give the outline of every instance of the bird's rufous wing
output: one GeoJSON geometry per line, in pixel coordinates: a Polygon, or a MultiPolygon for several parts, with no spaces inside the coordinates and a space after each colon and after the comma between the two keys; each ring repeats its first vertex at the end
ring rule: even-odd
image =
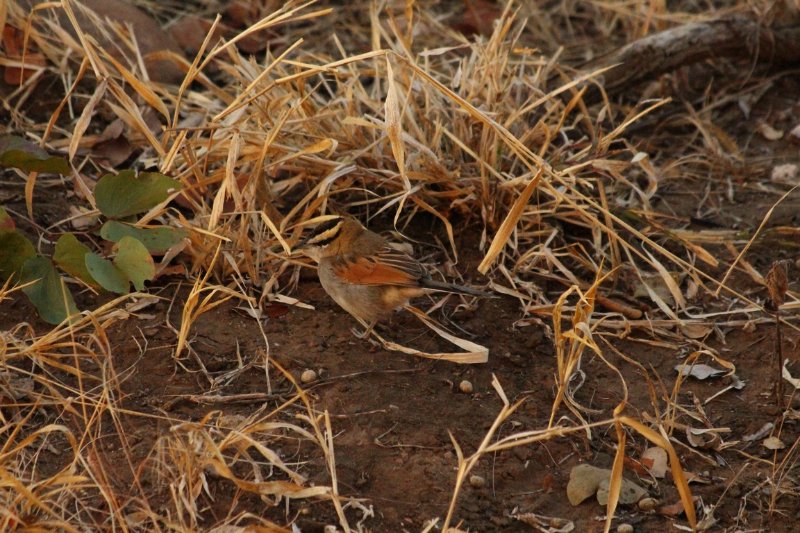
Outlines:
{"type": "Polygon", "coordinates": [[[348,255],[343,257],[334,266],[335,273],[343,280],[351,284],[366,285],[389,285],[413,287],[419,285],[419,280],[426,274],[418,262],[406,254],[388,248],[375,255],[361,256],[348,255]]]}

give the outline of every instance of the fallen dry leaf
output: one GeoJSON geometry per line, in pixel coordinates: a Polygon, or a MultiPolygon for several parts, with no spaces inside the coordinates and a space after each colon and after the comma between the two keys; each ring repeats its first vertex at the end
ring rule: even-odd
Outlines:
{"type": "Polygon", "coordinates": [[[723,375],[727,372],[722,369],[718,369],[705,364],[686,365],[681,364],[674,367],[683,377],[690,376],[700,380],[704,380],[710,377],[718,377],[723,375]]]}
{"type": "MultiPolygon", "coordinates": [[[[9,25],[5,25],[2,29],[2,42],[5,57],[10,60],[23,62],[26,67],[44,67],[47,63],[45,56],[41,53],[30,50],[30,43],[28,43],[29,48],[24,50],[24,57],[23,59],[24,39],[24,31],[13,27],[9,25]]],[[[3,78],[6,83],[10,85],[19,85],[24,81],[28,79],[35,74],[36,70],[31,68],[24,68],[20,66],[5,66],[3,73],[3,78]]]]}
{"type": "Polygon", "coordinates": [[[770,125],[765,122],[760,121],[757,126],[758,132],[767,140],[773,141],[781,139],[785,133],[781,130],[777,130],[770,125]]]}
{"type": "MultiPolygon", "coordinates": [[[[117,42],[112,42],[110,36],[114,32],[107,32],[96,24],[97,20],[107,20],[114,24],[130,28],[133,32],[150,79],[155,82],[180,84],[184,77],[184,73],[175,63],[151,56],[158,52],[167,51],[181,55],[181,51],[168,34],[164,31],[156,20],[143,10],[123,0],[83,0],[81,4],[98,15],[96,19],[86,14],[82,8],[73,8],[76,20],[82,31],[91,36],[118,61],[125,61],[124,53],[120,49],[117,42]]],[[[76,36],[74,28],[63,8],[53,11],[57,17],[60,25],[72,35],[76,36]]],[[[28,0],[28,4],[41,3],[41,1],[28,0]]]]}
{"type": "Polygon", "coordinates": [[[624,461],[624,467],[634,472],[640,476],[647,476],[649,473],[649,469],[653,466],[653,461],[644,457],[637,461],[631,457],[625,456],[624,461]]]}
{"type": "Polygon", "coordinates": [[[486,0],[473,0],[465,3],[466,9],[462,10],[460,19],[453,22],[451,26],[454,30],[458,31],[467,36],[478,34],[489,37],[492,34],[494,21],[502,15],[502,9],[499,3],[486,0]]]}
{"type": "Polygon", "coordinates": [[[680,331],[687,337],[691,339],[698,339],[706,337],[712,330],[712,327],[709,325],[698,323],[690,323],[686,324],[683,324],[679,326],[680,331]]]}
{"type": "Polygon", "coordinates": [[[81,231],[97,223],[99,216],[98,214],[89,214],[93,212],[81,206],[70,205],[69,208],[70,222],[73,228],[79,231],[81,231]]]}
{"type": "MultiPolygon", "coordinates": [[[[195,56],[199,52],[206,37],[209,31],[212,27],[212,22],[196,15],[190,14],[181,18],[169,26],[168,31],[170,35],[177,45],[191,56],[195,56]]],[[[215,30],[215,34],[209,43],[209,49],[217,44],[223,33],[222,25],[218,25],[215,30]]]]}
{"type": "Polygon", "coordinates": [[[774,309],[778,309],[783,304],[786,292],[788,291],[788,261],[782,260],[774,262],[770,270],[765,278],[765,282],[768,289],[771,301],[774,309]]]}
{"type": "Polygon", "coordinates": [[[798,167],[796,164],[788,163],[787,164],[777,165],[772,169],[770,178],[771,182],[795,186],[798,182],[798,167]]]}
{"type": "MultiPolygon", "coordinates": [[[[672,307],[675,301],[673,294],[669,286],[660,273],[655,273],[645,274],[643,273],[639,282],[636,284],[633,295],[634,298],[642,298],[651,299],[650,293],[648,288],[658,297],[672,307]]],[[[680,284],[682,277],[680,273],[674,272],[669,272],[669,275],[676,284],[680,284]]]]}
{"type": "MultiPolygon", "coordinates": [[[[659,514],[670,517],[676,517],[680,515],[684,512],[683,502],[679,500],[672,504],[660,507],[657,511],[659,514]]],[[[699,496],[692,496],[693,503],[699,500],[699,496]]]]}
{"type": "Polygon", "coordinates": [[[787,367],[788,363],[789,363],[789,359],[785,359],[782,369],[782,374],[783,378],[787,381],[796,389],[800,389],[800,379],[794,378],[789,371],[787,367]]]}
{"type": "Polygon", "coordinates": [[[764,440],[762,444],[764,447],[770,450],[780,450],[785,448],[786,444],[778,438],[773,436],[764,440]]]}
{"type": "Polygon", "coordinates": [[[722,444],[722,439],[716,429],[696,429],[686,427],[686,435],[688,441],[694,448],[719,450],[722,444]]]}
{"type": "Polygon", "coordinates": [[[664,478],[668,467],[668,457],[666,451],[659,447],[655,446],[646,449],[642,455],[643,464],[645,459],[649,460],[651,465],[648,469],[651,475],[657,478],[664,478]]]}

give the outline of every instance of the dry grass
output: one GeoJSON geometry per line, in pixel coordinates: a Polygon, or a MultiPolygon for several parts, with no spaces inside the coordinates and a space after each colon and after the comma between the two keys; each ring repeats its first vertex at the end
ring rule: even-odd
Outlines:
{"type": "MultiPolygon", "coordinates": [[[[627,134],[630,128],[674,105],[668,99],[654,98],[586,106],[582,99],[587,82],[602,87],[602,73],[577,67],[598,44],[596,34],[619,40],[606,48],[699,16],[684,7],[638,1],[576,4],[565,1],[546,8],[508,3],[487,35],[468,38],[448,26],[443,8],[399,2],[371,3],[368,12],[290,2],[228,42],[207,41],[195,59],[178,61],[187,74],[180,88],[145,81],[136,44],[123,29],[101,24],[128,59],[114,57],[88,34],[71,35],[51,20],[44,8],[28,19],[13,1],[7,16],[48,59],[48,67],[27,80],[3,103],[12,118],[8,127],[73,156],[75,188],[93,202],[88,184],[98,171],[84,154],[95,140],[88,132],[99,117],[122,120],[130,142],[142,149],[136,164],[157,168],[183,182],[182,212],[162,205],[144,218],[191,229],[191,243],[182,257],[195,284],[183,306],[174,356],[178,364],[192,352],[187,343],[195,319],[231,297],[256,311],[269,300],[291,301],[299,264],[287,254],[310,218],[345,211],[367,220],[388,220],[402,233],[417,216],[433,217],[447,236],[447,253],[459,259],[454,223],[481,227],[479,270],[493,290],[517,298],[522,319],[539,315],[552,321],[557,357],[556,396],[548,426],[495,440],[495,430],[520,404],[508,402],[499,383],[494,384],[505,405],[477,452],[466,458],[461,453],[453,500],[443,525],[451,526],[461,483],[482,456],[511,447],[608,426],[616,429],[617,451],[611,487],[618,490],[628,429],[670,452],[672,471],[691,525],[695,524],[691,494],[671,442],[680,379],[665,406],[649,421],[624,415],[624,401],[609,419],[596,420],[572,396],[571,384],[587,349],[617,371],[609,352],[622,364],[636,364],[614,355],[606,340],[618,336],[674,342],[693,329],[758,320],[763,305],[726,283],[730,273],[758,274],[743,258],[757,235],[729,235],[671,227],[672,216],[652,208],[654,194],[671,180],[740,168],[737,144],[707,118],[713,98],[702,109],[685,109],[673,120],[685,130],[679,149],[643,153],[627,134]],[[67,91],[48,124],[40,124],[26,111],[44,74],[60,77],[67,91]],[[270,30],[280,45],[256,58],[239,52],[236,42],[262,30],[270,30]],[[639,286],[655,305],[646,318],[613,288],[639,286]],[[686,289],[723,299],[714,310],[696,310],[687,302],[686,289]],[[736,252],[726,263],[715,250],[723,243],[736,252]],[[564,292],[543,292],[542,279],[564,286],[564,292]],[[581,422],[562,426],[563,406],[581,422]]],[[[170,418],[171,433],[160,439],[144,466],[131,463],[121,416],[142,416],[122,409],[119,385],[125,373],[112,367],[107,329],[128,315],[129,299],[120,299],[44,334],[25,323],[1,334],[2,397],[14,412],[3,416],[0,476],[4,485],[1,527],[161,529],[202,528],[198,503],[209,475],[224,478],[241,490],[269,501],[305,498],[328,499],[346,532],[350,529],[336,484],[335,445],[329,416],[316,410],[300,386],[283,404],[236,421],[215,413],[195,423],[170,418]],[[332,484],[313,487],[270,446],[286,439],[306,441],[323,453],[332,484]],[[121,495],[95,447],[110,423],[132,474],[130,496],[121,495]],[[69,456],[62,471],[44,473],[36,465],[45,454],[69,456]],[[143,479],[159,488],[162,506],[154,510],[143,479]]],[[[264,368],[267,379],[277,371],[264,333],[264,368]]],[[[731,2],[712,16],[755,9],[750,4],[731,2]]],[[[235,525],[255,517],[241,511],[213,526],[235,525]]],[[[30,175],[26,192],[31,212],[36,177],[30,175]]],[[[613,496],[608,506],[608,530],[616,503],[613,496]]],[[[5,286],[0,299],[16,297],[5,286]]],[[[784,308],[798,308],[792,297],[784,308]]]]}

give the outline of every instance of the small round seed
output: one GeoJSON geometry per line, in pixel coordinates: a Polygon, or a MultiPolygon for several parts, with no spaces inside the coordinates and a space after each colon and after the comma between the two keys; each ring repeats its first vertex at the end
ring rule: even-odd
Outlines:
{"type": "Polygon", "coordinates": [[[318,376],[315,370],[309,369],[305,369],[302,373],[300,377],[302,383],[310,383],[316,380],[318,376]]]}
{"type": "Polygon", "coordinates": [[[467,380],[462,380],[459,385],[459,389],[461,393],[469,394],[473,392],[474,388],[471,382],[467,380]]]}
{"type": "Polygon", "coordinates": [[[651,497],[647,497],[642,499],[638,502],[638,506],[640,510],[645,511],[653,511],[657,504],[657,500],[651,497]]]}

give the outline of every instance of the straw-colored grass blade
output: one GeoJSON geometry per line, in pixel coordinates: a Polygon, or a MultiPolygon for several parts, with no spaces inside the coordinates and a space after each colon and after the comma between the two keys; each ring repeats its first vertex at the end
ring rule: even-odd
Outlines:
{"type": "MultiPolygon", "coordinates": [[[[626,434],[621,423],[615,421],[614,425],[617,439],[617,449],[611,471],[608,492],[608,498],[606,514],[606,520],[604,528],[604,533],[609,533],[611,529],[613,519],[619,499],[622,486],[625,454],[626,434]]],[[[624,404],[622,404],[615,409],[615,415],[622,411],[624,404]]]]}
{"type": "Polygon", "coordinates": [[[91,97],[84,108],[73,130],[68,150],[68,156],[70,161],[72,161],[79,147],[82,138],[91,121],[92,116],[98,103],[105,94],[108,86],[108,80],[104,79],[100,81],[91,97]]]}
{"type": "Polygon", "coordinates": [[[478,267],[478,271],[483,274],[487,273],[490,267],[505,246],[518,222],[534,191],[538,185],[542,175],[542,169],[529,181],[525,188],[515,201],[501,225],[491,243],[488,251],[478,267]]]}
{"type": "Polygon", "coordinates": [[[411,190],[411,185],[406,173],[405,162],[405,149],[403,140],[402,117],[402,113],[400,107],[400,96],[391,63],[388,57],[386,58],[387,78],[388,84],[384,108],[386,132],[390,142],[392,152],[396,161],[400,175],[406,190],[411,190]]]}
{"type": "Polygon", "coordinates": [[[406,306],[406,310],[412,313],[429,328],[442,338],[466,351],[450,353],[429,353],[399,344],[385,339],[373,331],[372,333],[383,345],[386,349],[428,359],[442,360],[462,364],[482,364],[488,361],[489,352],[488,348],[468,340],[452,335],[443,329],[430,317],[420,310],[412,306],[406,306]]]}

